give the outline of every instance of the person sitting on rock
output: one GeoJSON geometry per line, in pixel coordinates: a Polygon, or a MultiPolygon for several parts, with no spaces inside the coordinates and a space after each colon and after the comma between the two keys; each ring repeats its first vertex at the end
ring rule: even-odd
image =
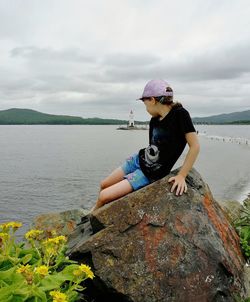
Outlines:
{"type": "Polygon", "coordinates": [[[196,131],[194,127],[188,111],[179,103],[173,101],[173,91],[169,84],[163,80],[151,80],[146,85],[141,96],[138,100],[142,101],[146,107],[147,112],[152,116],[149,127],[149,146],[141,150],[137,153],[129,157],[122,166],[113,171],[110,175],[101,182],[99,197],[92,211],[97,209],[110,202],[139,189],[169,174],[172,168],[182,153],[188,142],[189,149],[182,166],[177,175],[168,179],[168,182],[172,182],[171,193],[176,189],[176,195],[181,195],[188,190],[185,179],[196,159],[199,152],[199,144],[196,131]]]}

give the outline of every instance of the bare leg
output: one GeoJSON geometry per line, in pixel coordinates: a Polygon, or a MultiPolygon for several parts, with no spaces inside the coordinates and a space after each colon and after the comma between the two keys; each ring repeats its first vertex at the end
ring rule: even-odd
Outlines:
{"type": "MultiPolygon", "coordinates": [[[[120,167],[119,167],[116,169],[108,176],[102,181],[101,182],[100,186],[100,190],[99,194],[105,189],[117,183],[118,183],[124,179],[125,174],[122,168],[120,167]]],[[[97,200],[96,205],[89,211],[91,212],[95,209],[97,208],[97,200]]],[[[99,201],[100,197],[100,195],[98,199],[99,201]]]]}
{"type": "Polygon", "coordinates": [[[121,197],[124,196],[133,191],[133,189],[127,179],[125,179],[115,184],[104,189],[100,192],[99,197],[94,208],[91,211],[91,212],[101,207],[107,203],[108,203],[121,197]]]}
{"type": "Polygon", "coordinates": [[[112,173],[101,182],[101,190],[102,190],[115,184],[123,180],[125,175],[123,170],[120,166],[119,168],[115,169],[112,173]]]}

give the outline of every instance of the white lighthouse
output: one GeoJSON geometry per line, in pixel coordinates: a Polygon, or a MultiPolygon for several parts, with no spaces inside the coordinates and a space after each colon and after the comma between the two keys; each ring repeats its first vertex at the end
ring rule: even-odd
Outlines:
{"type": "Polygon", "coordinates": [[[129,116],[129,125],[127,126],[131,127],[135,127],[134,120],[134,115],[132,110],[131,109],[129,116]]]}
{"type": "Polygon", "coordinates": [[[127,125],[123,126],[122,125],[117,128],[117,130],[146,130],[148,129],[148,125],[140,126],[135,125],[134,118],[134,114],[132,109],[129,114],[129,119],[127,125]]]}

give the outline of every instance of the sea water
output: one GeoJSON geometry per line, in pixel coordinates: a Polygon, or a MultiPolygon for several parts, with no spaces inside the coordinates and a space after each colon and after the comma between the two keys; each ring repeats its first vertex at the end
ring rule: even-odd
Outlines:
{"type": "MultiPolygon", "coordinates": [[[[98,195],[100,181],[114,169],[122,164],[125,158],[148,145],[148,131],[143,130],[133,131],[118,131],[115,126],[96,126],[74,125],[70,126],[58,125],[25,125],[21,126],[0,126],[0,223],[12,220],[22,221],[27,229],[34,216],[39,214],[56,211],[62,211],[82,207],[89,209],[94,205],[98,195]]],[[[198,131],[201,148],[199,156],[196,162],[195,167],[210,187],[215,198],[221,200],[243,200],[250,191],[250,145],[243,140],[250,140],[250,126],[211,126],[199,125],[195,127],[198,131]]],[[[181,166],[188,148],[186,148],[183,154],[174,167],[181,166]]]]}

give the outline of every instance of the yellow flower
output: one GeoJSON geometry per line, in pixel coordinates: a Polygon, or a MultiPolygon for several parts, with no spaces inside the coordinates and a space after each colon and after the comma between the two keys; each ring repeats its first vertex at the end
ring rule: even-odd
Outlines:
{"type": "Polygon", "coordinates": [[[67,295],[63,293],[62,293],[59,291],[53,290],[55,291],[51,291],[50,294],[53,298],[53,302],[68,302],[67,295]]]}
{"type": "Polygon", "coordinates": [[[62,236],[58,236],[53,238],[48,238],[47,241],[49,243],[59,244],[60,243],[65,243],[67,241],[66,237],[61,235],[62,236]]]}
{"type": "Polygon", "coordinates": [[[51,247],[46,247],[45,251],[47,255],[54,256],[56,256],[58,252],[55,248],[51,247]]]}
{"type": "Polygon", "coordinates": [[[4,230],[2,231],[8,231],[11,227],[14,231],[15,230],[21,227],[22,225],[22,223],[20,222],[8,222],[0,225],[0,229],[4,230]]]}
{"type": "Polygon", "coordinates": [[[56,238],[61,242],[66,243],[67,241],[67,240],[66,236],[61,235],[56,238]]]}
{"type": "Polygon", "coordinates": [[[25,274],[26,273],[31,272],[31,267],[28,263],[27,265],[22,265],[17,269],[17,273],[25,274]]]}
{"type": "Polygon", "coordinates": [[[42,241],[43,250],[45,255],[48,257],[50,257],[57,256],[60,251],[60,250],[63,246],[66,241],[66,237],[64,236],[57,236],[59,237],[49,238],[47,239],[42,241]]]}
{"type": "Polygon", "coordinates": [[[4,240],[10,239],[9,238],[9,234],[7,233],[0,233],[0,238],[4,240]]]}
{"type": "Polygon", "coordinates": [[[49,274],[49,271],[47,266],[43,265],[40,266],[36,268],[36,272],[42,276],[45,276],[49,274]]]}
{"type": "Polygon", "coordinates": [[[27,240],[31,239],[35,239],[36,239],[36,240],[40,237],[38,236],[44,232],[40,230],[32,230],[28,231],[25,235],[25,237],[27,240]]]}
{"type": "Polygon", "coordinates": [[[30,265],[28,264],[26,265],[22,265],[17,269],[17,273],[18,273],[22,274],[25,278],[28,284],[32,284],[33,282],[33,272],[30,265]]]}
{"type": "Polygon", "coordinates": [[[81,264],[78,268],[78,269],[73,271],[73,274],[77,277],[81,276],[81,275],[85,274],[87,278],[93,279],[94,278],[94,274],[89,266],[84,264],[81,264]]]}
{"type": "Polygon", "coordinates": [[[21,227],[22,227],[22,223],[20,222],[12,222],[11,225],[13,229],[17,229],[21,227]]]}

